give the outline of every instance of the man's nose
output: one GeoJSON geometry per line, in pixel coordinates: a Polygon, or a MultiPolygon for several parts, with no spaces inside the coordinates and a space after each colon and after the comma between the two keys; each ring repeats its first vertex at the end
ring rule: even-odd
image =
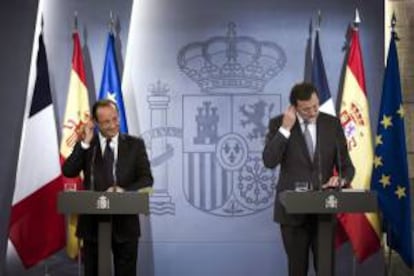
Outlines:
{"type": "Polygon", "coordinates": [[[109,125],[111,128],[115,127],[120,123],[117,121],[111,121],[109,125]]]}
{"type": "Polygon", "coordinates": [[[315,117],[317,114],[318,110],[315,109],[315,110],[312,109],[309,114],[311,118],[312,117],[315,117]]]}

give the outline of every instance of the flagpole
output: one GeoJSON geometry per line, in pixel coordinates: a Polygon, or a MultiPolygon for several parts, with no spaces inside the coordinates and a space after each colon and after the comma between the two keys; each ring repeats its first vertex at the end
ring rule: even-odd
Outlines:
{"type": "MultiPolygon", "coordinates": [[[[358,30],[359,26],[359,25],[361,22],[359,14],[358,9],[355,9],[355,15],[353,23],[353,26],[354,30],[358,30]]],[[[352,254],[352,276],[356,276],[357,266],[357,262],[355,254],[352,254]]]]}
{"type": "MultiPolygon", "coordinates": [[[[77,239],[77,257],[76,255],[77,263],[77,268],[78,276],[81,276],[82,270],[82,264],[81,245],[81,240],[79,239],[77,239]]],[[[71,33],[76,34],[78,31],[78,12],[76,11],[74,12],[73,25],[73,32],[71,33]]],[[[68,222],[70,219],[71,215],[68,216],[68,222]]]]}
{"type": "MultiPolygon", "coordinates": [[[[44,36],[43,35],[43,31],[45,23],[43,16],[43,12],[40,17],[40,35],[44,36]]],[[[45,269],[45,275],[43,276],[49,276],[49,266],[47,264],[47,260],[45,260],[43,265],[45,269]]]]}
{"type": "MultiPolygon", "coordinates": [[[[389,243],[387,255],[387,261],[385,267],[385,269],[386,275],[391,276],[392,266],[392,249],[393,247],[391,243],[393,239],[392,240],[392,235],[391,226],[389,223],[386,228],[387,229],[386,238],[387,239],[389,243]]],[[[393,39],[393,36],[396,40],[397,38],[397,36],[395,31],[396,21],[396,17],[394,12],[393,12],[391,20],[391,39],[393,39]]]]}
{"type": "Polygon", "coordinates": [[[78,30],[78,13],[76,10],[74,13],[74,19],[73,32],[79,31],[78,30]]]}
{"type": "Polygon", "coordinates": [[[321,10],[318,10],[318,15],[317,26],[316,31],[319,31],[320,29],[321,23],[322,21],[321,10]]]}
{"type": "MultiPolygon", "coordinates": [[[[385,275],[390,276],[391,276],[392,266],[392,246],[391,244],[386,248],[388,249],[387,254],[387,260],[385,263],[385,275]]],[[[388,223],[386,230],[387,228],[386,239],[389,241],[393,240],[391,238],[391,227],[388,223]]]]}
{"type": "Polygon", "coordinates": [[[44,276],[50,276],[51,274],[49,272],[48,263],[47,265],[47,261],[46,259],[44,266],[44,270],[45,268],[44,272],[45,272],[44,276]]]}
{"type": "Polygon", "coordinates": [[[110,10],[110,15],[109,28],[109,32],[113,35],[115,35],[115,22],[112,10],[110,10]]]}
{"type": "Polygon", "coordinates": [[[309,24],[309,29],[308,30],[310,40],[312,38],[313,28],[312,18],[311,17],[309,24]]]}
{"type": "MultiPolygon", "coordinates": [[[[388,247],[387,256],[387,261],[385,265],[385,272],[387,276],[391,276],[391,274],[392,268],[391,270],[392,262],[392,245],[391,243],[388,247]]],[[[391,36],[394,35],[395,31],[395,25],[396,23],[395,14],[393,13],[391,21],[391,36]]],[[[387,229],[386,238],[387,240],[391,242],[392,241],[391,236],[391,227],[389,223],[386,228],[387,229]]]]}
{"type": "Polygon", "coordinates": [[[354,23],[353,21],[354,28],[358,29],[359,25],[360,25],[361,21],[358,9],[355,9],[355,14],[354,23]]]}
{"type": "Polygon", "coordinates": [[[77,255],[78,261],[78,276],[81,276],[82,272],[82,268],[81,270],[82,265],[82,261],[81,246],[82,248],[81,244],[81,240],[79,239],[77,240],[78,246],[78,257],[77,255]]]}
{"type": "Polygon", "coordinates": [[[391,22],[391,29],[392,35],[393,35],[395,40],[398,41],[399,39],[397,32],[395,31],[396,23],[397,22],[395,12],[393,12],[391,22]]]}
{"type": "MultiPolygon", "coordinates": [[[[392,250],[391,246],[388,246],[387,257],[387,262],[385,264],[385,275],[390,276],[391,276],[391,271],[392,271],[391,267],[392,261],[392,250]]],[[[390,240],[392,240],[388,238],[391,237],[391,232],[390,227],[392,226],[388,225],[387,228],[387,239],[390,240]]]]}
{"type": "Polygon", "coordinates": [[[44,17],[42,12],[41,17],[40,28],[40,32],[43,36],[44,26],[44,17]]]}

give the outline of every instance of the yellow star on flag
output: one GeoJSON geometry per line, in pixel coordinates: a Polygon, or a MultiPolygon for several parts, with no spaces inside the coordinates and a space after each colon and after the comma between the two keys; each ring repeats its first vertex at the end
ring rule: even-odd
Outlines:
{"type": "Polygon", "coordinates": [[[391,184],[390,180],[390,176],[388,175],[382,174],[381,178],[379,182],[382,184],[383,188],[387,188],[385,187],[388,186],[391,184]]]}
{"type": "Polygon", "coordinates": [[[400,116],[402,118],[404,118],[405,113],[403,105],[401,103],[400,107],[397,112],[400,116]]]}
{"type": "Polygon", "coordinates": [[[399,184],[397,187],[397,191],[396,189],[395,193],[398,197],[400,200],[402,197],[406,197],[405,190],[406,188],[405,187],[401,187],[399,184]]]}
{"type": "Polygon", "coordinates": [[[382,161],[382,157],[378,156],[375,156],[374,159],[374,167],[377,168],[378,168],[378,167],[383,165],[382,161]]]}
{"type": "Polygon", "coordinates": [[[376,146],[381,145],[383,144],[382,139],[382,135],[377,135],[375,139],[375,144],[376,146]]]}
{"type": "Polygon", "coordinates": [[[384,113],[381,123],[383,125],[384,129],[386,129],[391,126],[392,126],[392,119],[391,121],[392,117],[390,116],[386,116],[384,113]]]}

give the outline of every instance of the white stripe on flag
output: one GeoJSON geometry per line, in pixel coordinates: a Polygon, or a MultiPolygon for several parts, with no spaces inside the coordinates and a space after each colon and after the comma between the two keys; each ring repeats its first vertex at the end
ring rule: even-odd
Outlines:
{"type": "Polygon", "coordinates": [[[20,152],[16,177],[16,187],[13,200],[13,205],[34,192],[47,183],[59,176],[60,172],[58,149],[56,132],[53,106],[50,105],[25,121],[25,131],[23,134],[20,152]]]}
{"type": "Polygon", "coordinates": [[[336,117],[336,113],[333,100],[331,99],[333,98],[329,98],[329,99],[320,105],[319,109],[320,111],[325,113],[336,117]]]}

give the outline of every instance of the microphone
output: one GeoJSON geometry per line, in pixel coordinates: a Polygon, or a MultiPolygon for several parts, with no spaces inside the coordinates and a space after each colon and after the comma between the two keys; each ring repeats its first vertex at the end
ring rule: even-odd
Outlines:
{"type": "Polygon", "coordinates": [[[97,148],[96,144],[94,144],[92,150],[92,155],[90,167],[90,190],[94,191],[95,189],[95,181],[94,172],[96,155],[96,148],[97,148]]]}
{"type": "Polygon", "coordinates": [[[113,142],[113,140],[112,139],[110,143],[109,144],[109,148],[110,146],[113,156],[112,173],[113,179],[112,183],[113,189],[113,191],[116,191],[117,181],[116,169],[117,163],[117,159],[115,157],[115,146],[113,142]]]}

